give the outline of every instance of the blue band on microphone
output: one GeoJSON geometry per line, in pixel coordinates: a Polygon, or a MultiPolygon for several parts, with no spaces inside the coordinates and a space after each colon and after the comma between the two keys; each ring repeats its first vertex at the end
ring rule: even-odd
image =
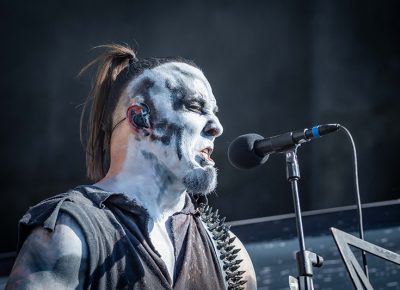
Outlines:
{"type": "Polygon", "coordinates": [[[318,138],[321,137],[318,131],[318,127],[320,126],[316,126],[312,128],[312,133],[314,138],[318,138]]]}

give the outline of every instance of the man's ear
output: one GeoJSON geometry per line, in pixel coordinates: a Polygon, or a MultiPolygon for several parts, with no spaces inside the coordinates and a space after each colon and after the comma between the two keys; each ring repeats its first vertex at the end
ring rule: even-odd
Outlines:
{"type": "Polygon", "coordinates": [[[144,103],[138,103],[132,105],[128,107],[127,112],[127,119],[129,123],[133,129],[144,136],[147,136],[151,134],[152,129],[152,125],[150,117],[150,110],[148,106],[144,103]]]}

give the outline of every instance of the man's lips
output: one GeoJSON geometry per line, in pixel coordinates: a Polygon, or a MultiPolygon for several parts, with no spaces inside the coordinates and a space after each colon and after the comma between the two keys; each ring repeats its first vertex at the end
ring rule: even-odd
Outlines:
{"type": "Polygon", "coordinates": [[[207,160],[214,161],[211,159],[211,155],[213,151],[213,148],[211,147],[207,147],[203,149],[200,152],[201,155],[207,160]]]}

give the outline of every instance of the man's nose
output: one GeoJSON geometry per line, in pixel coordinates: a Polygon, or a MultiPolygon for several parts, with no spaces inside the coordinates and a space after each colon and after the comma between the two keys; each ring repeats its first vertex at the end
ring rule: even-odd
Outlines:
{"type": "Polygon", "coordinates": [[[209,136],[215,137],[215,138],[220,136],[223,132],[223,128],[221,124],[218,119],[212,119],[214,120],[210,120],[206,125],[204,129],[204,132],[209,136]]]}

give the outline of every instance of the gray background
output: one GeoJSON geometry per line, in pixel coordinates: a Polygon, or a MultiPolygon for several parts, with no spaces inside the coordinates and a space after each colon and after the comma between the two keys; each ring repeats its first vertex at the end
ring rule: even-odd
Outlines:
{"type": "MultiPolygon", "coordinates": [[[[266,165],[250,171],[238,171],[228,163],[226,152],[230,141],[240,134],[254,132],[268,136],[323,123],[341,123],[350,129],[358,146],[362,202],[368,202],[398,198],[400,190],[397,180],[400,155],[397,151],[400,131],[397,118],[400,111],[399,89],[400,53],[400,22],[398,1],[224,1],[98,1],[93,2],[75,1],[2,1],[0,10],[1,50],[1,161],[0,174],[2,190],[0,211],[2,231],[0,243],[0,251],[15,250],[17,221],[30,206],[44,198],[64,191],[79,184],[85,184],[84,154],[79,141],[79,119],[82,102],[90,87],[90,77],[76,78],[79,69],[97,55],[90,47],[110,42],[125,42],[136,48],[140,57],[178,55],[192,59],[203,69],[212,86],[220,108],[219,118],[226,129],[224,135],[217,140],[213,156],[219,169],[219,187],[212,201],[229,220],[242,219],[293,212],[291,194],[285,178],[284,156],[272,156],[266,165]]],[[[351,152],[350,144],[342,132],[303,146],[299,152],[302,175],[300,187],[303,209],[307,210],[345,205],[354,203],[351,152]]]]}

